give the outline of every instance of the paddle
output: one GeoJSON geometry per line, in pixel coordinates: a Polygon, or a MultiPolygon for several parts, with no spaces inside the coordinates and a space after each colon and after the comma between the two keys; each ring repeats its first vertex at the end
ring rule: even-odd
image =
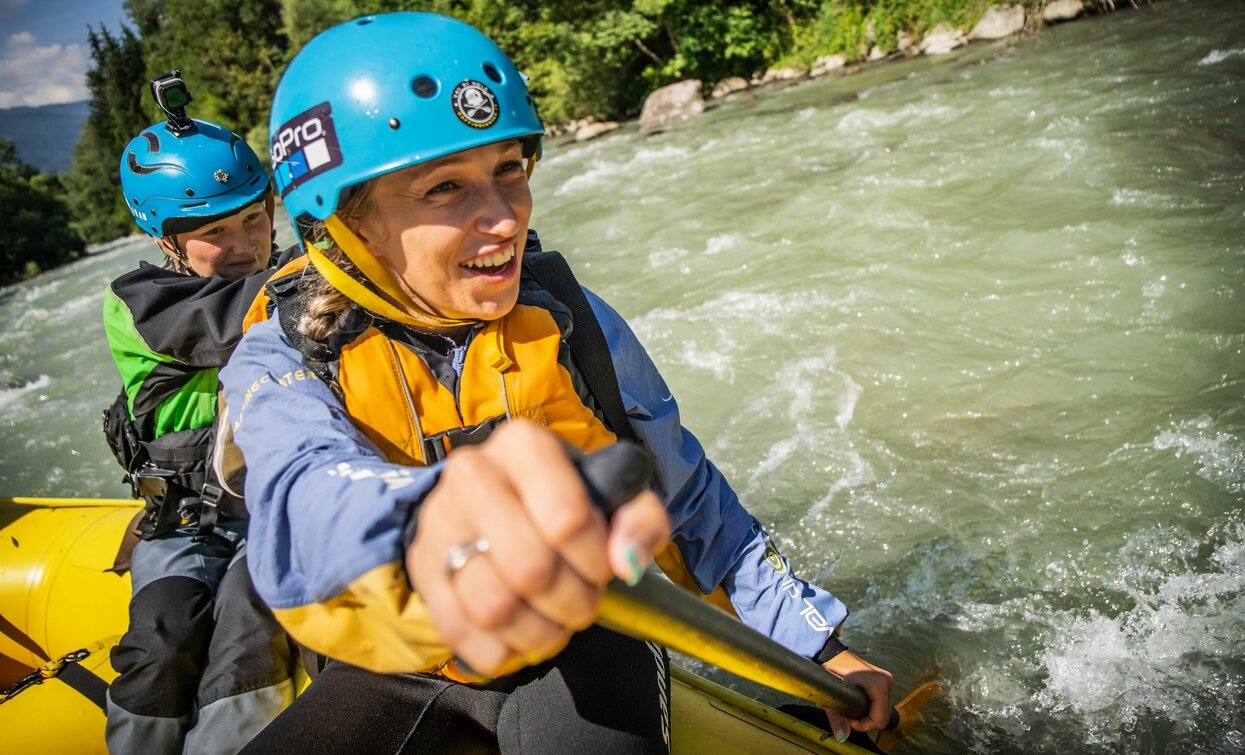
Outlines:
{"type": "MultiPolygon", "coordinates": [[[[608,586],[600,611],[600,624],[641,639],[654,641],[763,685],[859,719],[866,714],[869,702],[863,690],[755,631],[719,609],[700,600],[675,585],[650,575],[631,587],[615,578],[608,586]]],[[[596,504],[608,515],[645,488],[653,472],[653,460],[641,447],[623,440],[594,453],[574,460],[596,504]]],[[[888,729],[899,724],[899,713],[892,708],[888,729]]]]}

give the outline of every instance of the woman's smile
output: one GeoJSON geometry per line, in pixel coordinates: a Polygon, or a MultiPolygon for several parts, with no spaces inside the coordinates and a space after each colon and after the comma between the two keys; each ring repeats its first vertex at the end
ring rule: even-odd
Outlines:
{"type": "Polygon", "coordinates": [[[483,254],[465,262],[460,266],[467,270],[469,274],[484,277],[503,279],[507,277],[517,268],[517,264],[511,264],[517,259],[516,243],[512,243],[501,251],[483,254]]]}

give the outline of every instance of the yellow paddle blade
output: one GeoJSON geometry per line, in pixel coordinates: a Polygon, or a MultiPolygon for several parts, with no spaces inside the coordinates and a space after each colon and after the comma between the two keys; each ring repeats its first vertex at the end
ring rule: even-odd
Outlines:
{"type": "Polygon", "coordinates": [[[919,722],[919,714],[921,710],[929,700],[941,690],[937,682],[931,680],[919,685],[894,707],[899,712],[899,724],[895,729],[881,732],[876,741],[877,746],[884,751],[889,750],[898,739],[919,722]]]}

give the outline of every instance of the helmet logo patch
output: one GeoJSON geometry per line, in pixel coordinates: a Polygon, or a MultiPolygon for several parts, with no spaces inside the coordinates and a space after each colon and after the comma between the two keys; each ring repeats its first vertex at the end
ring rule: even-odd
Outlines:
{"type": "Polygon", "coordinates": [[[464,80],[457,85],[451,93],[450,102],[455,115],[465,124],[474,128],[483,129],[491,126],[498,120],[498,104],[494,93],[484,83],[473,80],[464,80]]]}
{"type": "Polygon", "coordinates": [[[228,172],[222,169],[217,169],[214,174],[214,177],[216,181],[222,184],[226,184],[230,181],[230,176],[228,172]]]}
{"type": "Polygon", "coordinates": [[[323,102],[297,115],[282,125],[270,141],[270,151],[274,176],[282,198],[294,187],[342,164],[342,155],[333,123],[330,103],[323,102]]]}

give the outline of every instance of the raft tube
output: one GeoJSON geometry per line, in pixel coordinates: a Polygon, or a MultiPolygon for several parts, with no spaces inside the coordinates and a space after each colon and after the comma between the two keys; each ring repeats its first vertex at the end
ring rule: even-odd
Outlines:
{"type": "MultiPolygon", "coordinates": [[[[126,627],[130,585],[129,575],[110,572],[127,527],[141,508],[141,501],[116,500],[32,502],[46,499],[4,499],[0,501],[0,691],[43,667],[43,679],[0,701],[0,728],[11,751],[34,754],[104,753],[104,710],[82,690],[83,671],[106,684],[116,677],[107,654],[126,627]],[[74,685],[66,672],[54,673],[61,658],[80,652],[81,659],[68,662],[79,666],[74,685]]],[[[830,734],[761,703],[713,683],[688,670],[671,665],[671,743],[673,753],[728,755],[752,753],[832,753],[859,755],[864,749],[836,741],[830,734]]]]}

